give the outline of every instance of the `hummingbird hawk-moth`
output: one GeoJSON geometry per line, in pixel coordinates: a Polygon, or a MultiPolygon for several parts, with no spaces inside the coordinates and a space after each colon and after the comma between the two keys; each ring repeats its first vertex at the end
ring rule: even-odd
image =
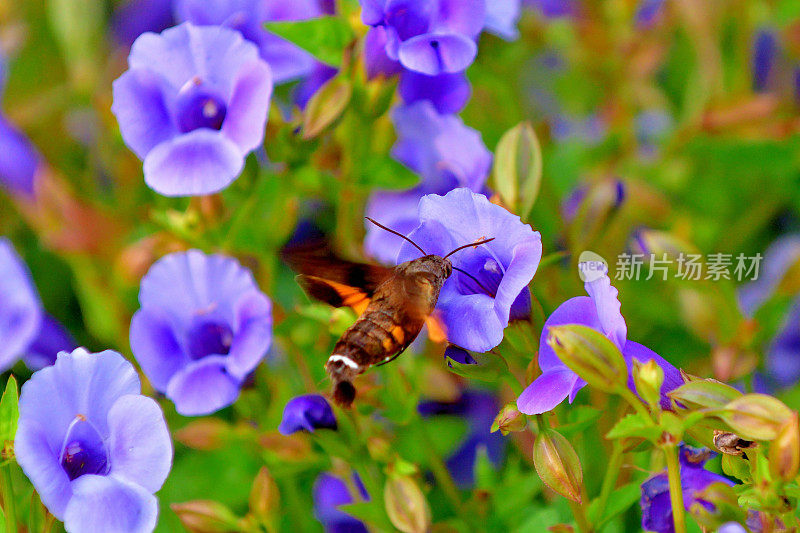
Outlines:
{"type": "Polygon", "coordinates": [[[370,222],[408,241],[422,253],[422,257],[402,263],[393,268],[349,261],[336,255],[326,242],[286,246],[283,251],[284,260],[299,274],[296,279],[309,296],[336,307],[350,306],[360,315],[355,323],[347,329],[335,345],[325,367],[332,382],[333,400],[342,407],[350,407],[355,397],[354,378],[371,367],[386,364],[401,354],[415,339],[433,312],[438,300],[440,290],[454,269],[469,274],[453,265],[447,257],[460,250],[490,242],[493,238],[484,239],[458,247],[444,256],[428,254],[409,238],[367,217],[370,222]]]}

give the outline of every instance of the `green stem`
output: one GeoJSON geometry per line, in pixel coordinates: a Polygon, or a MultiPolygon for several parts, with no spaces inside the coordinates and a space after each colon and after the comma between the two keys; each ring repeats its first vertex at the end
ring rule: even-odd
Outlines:
{"type": "Polygon", "coordinates": [[[11,477],[11,466],[10,464],[0,468],[0,494],[2,494],[6,525],[6,531],[10,533],[15,533],[18,531],[16,521],[15,503],[13,491],[13,487],[11,477]]]}
{"type": "MultiPolygon", "coordinates": [[[[431,463],[431,470],[438,485],[440,485],[456,515],[464,517],[460,493],[444,461],[436,451],[427,428],[420,418],[417,418],[416,424],[423,441],[422,444],[428,452],[431,463]]],[[[467,519],[467,523],[471,522],[467,519]]]]}
{"type": "Polygon", "coordinates": [[[594,518],[596,523],[601,523],[609,497],[615,486],[620,473],[623,457],[623,449],[622,440],[615,440],[613,443],[612,452],[603,481],[597,506],[597,510],[594,518]]]}
{"type": "Polygon", "coordinates": [[[670,498],[673,516],[675,533],[686,533],[685,517],[680,472],[680,466],[677,447],[673,445],[663,447],[667,465],[670,498]]]}
{"type": "Polygon", "coordinates": [[[585,509],[582,503],[575,502],[569,499],[567,499],[572,512],[575,519],[578,530],[584,533],[591,533],[593,530],[586,516],[585,509]]]}
{"type": "Polygon", "coordinates": [[[650,413],[637,396],[632,393],[627,387],[621,389],[619,393],[634,409],[639,414],[648,419],[652,419],[650,413]]]}

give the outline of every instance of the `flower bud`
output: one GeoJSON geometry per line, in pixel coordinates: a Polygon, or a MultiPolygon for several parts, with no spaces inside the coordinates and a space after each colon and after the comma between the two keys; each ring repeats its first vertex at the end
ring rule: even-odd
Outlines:
{"type": "Polygon", "coordinates": [[[582,470],[579,458],[567,439],[555,430],[547,429],[540,432],[535,441],[533,451],[533,457],[535,469],[544,483],[554,491],[571,500],[580,503],[581,499],[582,470]]]}
{"type": "Polygon", "coordinates": [[[280,495],[278,487],[266,467],[262,467],[254,479],[249,498],[250,509],[258,518],[263,520],[275,511],[279,506],[280,495]]]}
{"type": "Polygon", "coordinates": [[[303,139],[311,139],[318,136],[341,116],[349,103],[352,93],[352,83],[342,76],[336,76],[327,82],[316,92],[307,105],[303,122],[303,139]]]}
{"type": "Polygon", "coordinates": [[[732,429],[745,438],[753,440],[772,440],[776,438],[783,425],[788,422],[795,413],[784,404],[775,398],[762,394],[745,394],[727,404],[720,416],[732,429]]]}
{"type": "Polygon", "coordinates": [[[511,432],[515,432],[522,431],[525,427],[527,423],[526,417],[516,408],[516,402],[512,401],[505,405],[497,415],[491,427],[491,433],[500,430],[504,436],[511,432]]]}
{"type": "Polygon", "coordinates": [[[218,502],[206,500],[197,500],[188,502],[171,504],[170,508],[177,514],[183,526],[191,533],[220,533],[238,529],[238,519],[226,506],[218,502]]]}
{"type": "Polygon", "coordinates": [[[547,342],[554,350],[562,362],[592,386],[605,392],[614,392],[626,386],[628,375],[626,363],[620,351],[607,337],[595,330],[586,326],[574,324],[550,327],[547,342]]]}
{"type": "Polygon", "coordinates": [[[541,149],[537,136],[530,122],[522,122],[509,130],[502,136],[497,146],[493,172],[493,187],[499,194],[503,204],[508,210],[518,213],[524,220],[530,211],[538,195],[541,182],[542,170],[542,160],[541,149]]]}
{"type": "Polygon", "coordinates": [[[798,415],[795,411],[789,418],[780,428],[774,441],[770,443],[769,450],[769,468],[772,476],[785,482],[789,482],[795,479],[800,468],[800,431],[798,427],[798,415]]]}
{"type": "Polygon", "coordinates": [[[388,478],[384,490],[384,502],[387,513],[392,523],[396,528],[404,533],[423,533],[429,530],[431,523],[431,512],[425,496],[412,478],[407,476],[396,476],[388,478]]]}
{"type": "Polygon", "coordinates": [[[667,393],[670,398],[689,409],[693,410],[706,408],[717,409],[722,408],[730,402],[742,396],[741,392],[727,385],[712,379],[699,380],[689,381],[667,393]]]}
{"type": "Polygon", "coordinates": [[[655,410],[659,409],[661,396],[660,392],[664,377],[663,369],[658,365],[654,359],[650,359],[645,364],[637,360],[633,360],[633,377],[636,390],[639,396],[643,399],[655,410]]]}

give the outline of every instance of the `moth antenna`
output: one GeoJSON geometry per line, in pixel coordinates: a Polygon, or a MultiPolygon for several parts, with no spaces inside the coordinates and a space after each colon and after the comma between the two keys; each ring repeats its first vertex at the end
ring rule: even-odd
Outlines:
{"type": "Polygon", "coordinates": [[[463,249],[471,247],[476,247],[494,240],[495,238],[490,238],[463,245],[453,250],[443,257],[446,258],[463,249]]]}
{"type": "Polygon", "coordinates": [[[410,243],[414,246],[424,255],[428,255],[423,249],[412,240],[408,237],[379,223],[373,219],[369,217],[364,217],[369,221],[379,227],[387,231],[404,239],[410,243]]]}
{"type": "Polygon", "coordinates": [[[475,277],[468,272],[464,270],[457,267],[453,266],[453,270],[456,270],[466,275],[470,278],[482,289],[488,294],[491,295],[492,293],[475,277]]]}

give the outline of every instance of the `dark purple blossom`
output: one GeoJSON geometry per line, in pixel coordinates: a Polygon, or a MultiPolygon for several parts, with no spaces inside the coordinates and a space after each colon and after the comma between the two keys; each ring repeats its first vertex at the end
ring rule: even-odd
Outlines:
{"type": "MultiPolygon", "coordinates": [[[[362,522],[339,510],[338,506],[354,503],[354,498],[349,485],[339,478],[327,473],[322,473],[317,478],[313,487],[314,515],[325,527],[327,533],[367,533],[367,529],[362,522]]],[[[352,480],[352,487],[359,492],[360,500],[369,500],[369,496],[359,478],[354,474],[352,480]]]]}
{"type": "Polygon", "coordinates": [[[313,432],[317,429],[337,429],[337,422],[331,407],[327,400],[323,396],[316,394],[310,394],[293,398],[285,405],[282,420],[278,428],[281,434],[288,435],[300,431],[313,432]]]}
{"type": "Polygon", "coordinates": [[[259,57],[257,48],[235,31],[221,27],[201,27],[186,23],[158,34],[145,33],[134,42],[129,58],[129,70],[114,82],[112,110],[118,119],[123,140],[144,163],[145,182],[157,192],[169,196],[188,196],[214,193],[228,186],[241,173],[246,155],[262,144],[273,82],[270,67],[259,57]]]}
{"type": "Polygon", "coordinates": [[[68,352],[74,350],[77,346],[74,340],[67,330],[54,318],[50,315],[44,312],[37,335],[25,351],[22,358],[28,368],[33,370],[37,370],[53,364],[56,360],[57,354],[63,351],[68,352]]]}
{"type": "Polygon", "coordinates": [[[274,82],[279,84],[310,75],[319,62],[310,54],[289,41],[267,31],[263,26],[264,22],[283,21],[297,21],[318,17],[330,12],[330,6],[318,0],[176,0],[175,11],[180,21],[187,21],[197,25],[226,26],[238,31],[248,40],[256,44],[259,48],[261,56],[269,65],[272,71],[274,82]]]}
{"type": "Polygon", "coordinates": [[[792,304],[784,320],[780,330],[770,344],[766,356],[766,367],[768,378],[779,387],[788,387],[797,383],[800,378],[800,295],[798,295],[792,304]]]}
{"type": "MultiPolygon", "coordinates": [[[[397,107],[392,114],[398,139],[392,150],[393,157],[421,176],[421,183],[409,191],[379,191],[372,194],[367,205],[367,215],[406,235],[418,226],[419,220],[417,208],[421,197],[428,193],[444,194],[456,187],[465,187],[477,192],[483,190],[492,161],[492,155],[485,146],[478,132],[466,126],[457,116],[439,114],[430,102],[419,102],[412,105],[397,107]]],[[[368,254],[382,262],[389,264],[394,263],[403,240],[368,223],[364,247],[368,254]]]]}
{"type": "Polygon", "coordinates": [[[465,391],[458,400],[453,403],[433,401],[421,402],[418,407],[420,414],[426,417],[449,415],[463,418],[468,426],[467,434],[455,451],[446,460],[446,465],[456,483],[463,487],[469,487],[473,485],[475,480],[475,461],[479,450],[483,450],[494,465],[498,466],[502,460],[505,442],[504,438],[497,432],[491,433],[491,427],[500,407],[492,394],[487,391],[465,391]]]}
{"type": "MultiPolygon", "coordinates": [[[[734,485],[731,481],[720,475],[710,472],[703,467],[706,461],[716,454],[706,449],[697,449],[682,444],[679,451],[681,485],[683,493],[684,506],[688,511],[696,502],[712,512],[714,508],[712,503],[699,498],[697,494],[703,491],[711,484],[720,482],[729,485],[734,485]]],[[[660,533],[674,533],[674,528],[672,508],[670,500],[668,476],[666,470],[644,481],[641,487],[642,528],[647,531],[652,531],[660,533]]]]}
{"type": "Polygon", "coordinates": [[[12,366],[25,352],[34,340],[40,329],[44,317],[38,294],[33,284],[29,270],[6,238],[0,237],[0,372],[4,371],[12,366]]]}
{"type": "Polygon", "coordinates": [[[146,32],[153,32],[158,33],[174,25],[173,8],[173,0],[129,0],[116,8],[111,20],[111,25],[114,36],[119,43],[129,47],[140,35],[146,32]]]}
{"type": "Polygon", "coordinates": [[[158,504],[154,493],[160,489],[171,468],[172,448],[168,429],[161,410],[155,401],[140,394],[140,383],[134,367],[119,354],[110,350],[94,354],[80,348],[71,353],[61,352],[55,364],[37,372],[23,385],[19,402],[19,423],[15,441],[15,453],[18,462],[36,489],[43,503],[56,518],[64,521],[66,530],[75,533],[105,531],[150,532],[156,525],[158,504]]]}
{"type": "Polygon", "coordinates": [[[461,348],[453,345],[449,345],[446,349],[444,355],[445,360],[450,359],[458,363],[463,364],[477,364],[477,362],[468,351],[461,348]]]}
{"type": "Polygon", "coordinates": [[[662,10],[665,0],[641,0],[636,10],[635,19],[636,23],[641,27],[645,27],[650,26],[655,23],[662,10]]]}
{"type": "Polygon", "coordinates": [[[428,75],[460,72],[467,68],[475,58],[477,51],[475,40],[486,23],[486,6],[484,0],[360,0],[362,8],[362,21],[369,26],[385,28],[386,36],[385,52],[389,58],[402,64],[404,68],[428,75]]]}
{"type": "Polygon", "coordinates": [[[130,334],[131,349],[142,369],[155,388],[173,401],[178,412],[187,416],[208,414],[233,403],[245,378],[252,372],[266,354],[272,339],[271,301],[259,290],[250,272],[233,259],[220,255],[206,255],[196,249],[186,252],[169,254],[155,263],[142,280],[139,296],[141,307],[132,318],[130,334]]]}
{"type": "Polygon", "coordinates": [[[30,199],[34,196],[36,179],[42,160],[41,156],[25,135],[14,126],[4,117],[0,115],[0,185],[12,194],[30,199]]]}
{"type": "MultiPolygon", "coordinates": [[[[526,414],[539,414],[552,410],[566,398],[572,403],[577,392],[587,383],[565,365],[546,341],[551,326],[570,324],[582,324],[593,328],[607,336],[622,352],[630,368],[634,359],[644,363],[652,359],[664,370],[664,379],[661,389],[662,394],[661,407],[670,408],[670,402],[666,396],[667,392],[683,384],[683,380],[678,369],[647,347],[627,339],[627,326],[620,312],[620,306],[617,289],[612,286],[606,273],[598,278],[585,283],[585,288],[590,297],[574,297],[561,304],[547,319],[542,331],[538,359],[542,374],[527,387],[516,401],[520,411],[526,414]]],[[[629,387],[635,391],[632,380],[629,376],[629,387]]]]}
{"type": "MultiPolygon", "coordinates": [[[[451,257],[452,265],[468,273],[454,271],[442,287],[437,306],[449,341],[468,350],[484,352],[498,345],[510,320],[529,315],[531,302],[528,286],[535,273],[541,258],[542,248],[540,234],[505,209],[492,203],[484,196],[465,188],[457,188],[442,196],[432,194],[424,196],[419,203],[418,214],[419,226],[408,235],[429,254],[444,255],[459,246],[485,238],[494,237],[491,242],[461,251],[451,257]]],[[[397,259],[398,263],[417,258],[421,252],[404,241],[397,259]]]]}

